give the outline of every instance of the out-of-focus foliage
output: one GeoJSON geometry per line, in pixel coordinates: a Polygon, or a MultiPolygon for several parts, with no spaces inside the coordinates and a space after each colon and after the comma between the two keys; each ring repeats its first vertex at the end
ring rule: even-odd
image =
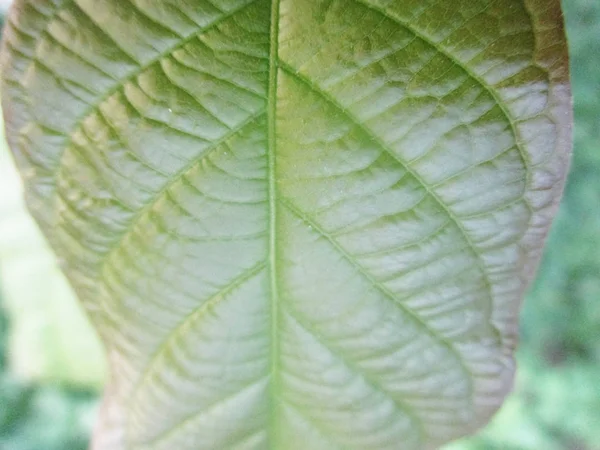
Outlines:
{"type": "MultiPolygon", "coordinates": [[[[83,316],[73,317],[78,310],[68,303],[73,301],[72,296],[56,297],[67,289],[56,275],[48,252],[44,257],[45,248],[32,223],[23,218],[18,204],[14,204],[12,177],[7,170],[8,151],[0,147],[0,241],[6,258],[0,261],[4,283],[0,287],[0,450],[77,450],[86,448],[97,402],[95,393],[73,387],[53,385],[49,379],[60,381],[67,378],[74,380],[79,379],[80,384],[97,384],[102,377],[103,368],[99,365],[94,368],[97,373],[88,373],[73,359],[77,353],[62,356],[52,352],[52,345],[56,345],[58,339],[70,339],[68,343],[59,347],[99,352],[95,347],[78,339],[76,332],[87,324],[83,316]],[[17,297],[13,298],[12,312],[22,315],[21,328],[9,323],[5,311],[8,301],[2,291],[19,289],[23,287],[27,298],[17,297]],[[56,322],[64,312],[78,324],[73,330],[56,322]],[[49,271],[27,281],[22,272],[34,273],[41,265],[49,271]],[[27,382],[23,379],[47,379],[46,384],[27,382]],[[43,300],[55,300],[54,307],[43,300]],[[8,211],[15,211],[14,216],[7,218],[8,211]],[[10,290],[6,282],[11,283],[10,290]]],[[[91,331],[83,329],[87,335],[91,331]]]]}
{"type": "MultiPolygon", "coordinates": [[[[14,364],[17,359],[30,367],[28,377],[33,377],[35,371],[50,373],[45,365],[49,360],[43,355],[32,354],[24,355],[15,355],[9,352],[9,340],[14,339],[14,327],[11,327],[3,308],[6,302],[1,293],[4,287],[0,284],[0,450],[84,450],[87,446],[97,404],[96,393],[76,387],[26,382],[16,376],[14,364]],[[12,363],[9,368],[9,358],[12,363]]],[[[44,283],[40,284],[35,280],[31,280],[31,289],[43,294],[44,283]]],[[[87,375],[98,381],[103,374],[95,374],[81,374],[84,379],[87,375]]],[[[0,148],[0,158],[9,157],[6,149],[0,148]]],[[[14,194],[0,189],[0,196],[8,196],[14,194]]],[[[9,1],[0,0],[2,10],[8,5],[9,1]]],[[[80,369],[72,365],[68,370],[72,373],[80,369]]],[[[26,351],[35,351],[33,346],[25,345],[26,351]]],[[[57,373],[64,372],[65,367],[56,367],[57,373]]],[[[47,346],[38,340],[37,344],[47,346]]],[[[28,306],[37,307],[30,302],[28,306]]],[[[8,182],[5,177],[1,181],[8,182]]],[[[29,370],[22,368],[21,372],[29,370]]]]}
{"type": "MultiPolygon", "coordinates": [[[[99,389],[103,384],[105,369],[105,360],[101,346],[95,332],[91,327],[81,308],[75,306],[75,295],[58,266],[55,256],[50,250],[41,233],[23,204],[22,185],[6,148],[0,148],[0,248],[0,282],[2,286],[4,307],[11,321],[9,362],[13,371],[21,378],[36,381],[65,382],[99,389]]],[[[0,131],[0,139],[4,137],[0,131]]]]}
{"type": "MultiPolygon", "coordinates": [[[[477,436],[448,447],[453,450],[600,450],[600,338],[600,223],[600,140],[598,88],[600,84],[600,0],[563,0],[570,42],[575,100],[575,153],[571,175],[560,214],[554,226],[538,278],[526,302],[522,317],[522,339],[519,354],[519,373],[515,392],[489,427],[477,436]]],[[[84,450],[94,408],[93,395],[66,387],[59,388],[46,385],[27,385],[15,379],[6,366],[4,352],[9,324],[2,317],[0,330],[0,449],[5,450],[84,450]]]]}

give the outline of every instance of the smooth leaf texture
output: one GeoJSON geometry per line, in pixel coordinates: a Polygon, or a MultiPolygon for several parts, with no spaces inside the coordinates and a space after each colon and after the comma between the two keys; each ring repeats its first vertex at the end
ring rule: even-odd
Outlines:
{"type": "Polygon", "coordinates": [[[519,304],[540,256],[542,245],[561,193],[569,157],[571,119],[566,50],[559,1],[553,0],[18,0],[9,19],[3,50],[3,97],[9,140],[26,182],[29,207],[65,264],[65,270],[106,344],[111,374],[93,450],[250,449],[431,449],[482,426],[501,403],[512,384],[519,304]]]}

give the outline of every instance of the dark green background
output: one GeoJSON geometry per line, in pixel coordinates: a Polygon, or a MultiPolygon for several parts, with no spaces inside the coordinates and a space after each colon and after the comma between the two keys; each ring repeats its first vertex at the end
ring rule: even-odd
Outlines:
{"type": "MultiPolygon", "coordinates": [[[[491,426],[452,449],[485,450],[600,450],[600,101],[600,0],[563,0],[570,43],[573,86],[575,102],[575,149],[571,173],[560,212],[554,226],[538,277],[527,298],[521,321],[521,344],[518,355],[519,375],[516,390],[504,409],[491,426]]],[[[27,385],[12,377],[4,360],[7,330],[10,326],[0,309],[0,450],[82,450],[86,448],[97,399],[94,393],[50,385],[27,385]]]]}

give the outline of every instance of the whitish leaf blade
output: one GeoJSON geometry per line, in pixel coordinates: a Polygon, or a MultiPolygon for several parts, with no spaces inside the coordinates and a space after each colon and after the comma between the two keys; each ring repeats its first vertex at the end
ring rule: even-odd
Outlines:
{"type": "Polygon", "coordinates": [[[56,251],[67,261],[65,270],[105,342],[112,372],[93,449],[348,449],[433,449],[482,426],[499,406],[512,384],[519,305],[534,271],[563,186],[570,150],[570,101],[566,53],[559,2],[530,0],[431,2],[375,0],[187,1],[19,1],[9,19],[3,50],[3,97],[9,141],[27,184],[29,206],[56,251]]]}

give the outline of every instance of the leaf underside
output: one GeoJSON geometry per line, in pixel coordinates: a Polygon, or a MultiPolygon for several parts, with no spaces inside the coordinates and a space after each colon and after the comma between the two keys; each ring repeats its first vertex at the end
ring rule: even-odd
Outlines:
{"type": "Polygon", "coordinates": [[[511,388],[520,301],[536,266],[563,185],[570,149],[570,101],[566,51],[559,0],[50,0],[17,0],[8,19],[2,54],[3,103],[8,139],[26,184],[28,206],[48,238],[105,344],[111,370],[93,450],[249,449],[431,449],[483,426],[511,388]]]}

